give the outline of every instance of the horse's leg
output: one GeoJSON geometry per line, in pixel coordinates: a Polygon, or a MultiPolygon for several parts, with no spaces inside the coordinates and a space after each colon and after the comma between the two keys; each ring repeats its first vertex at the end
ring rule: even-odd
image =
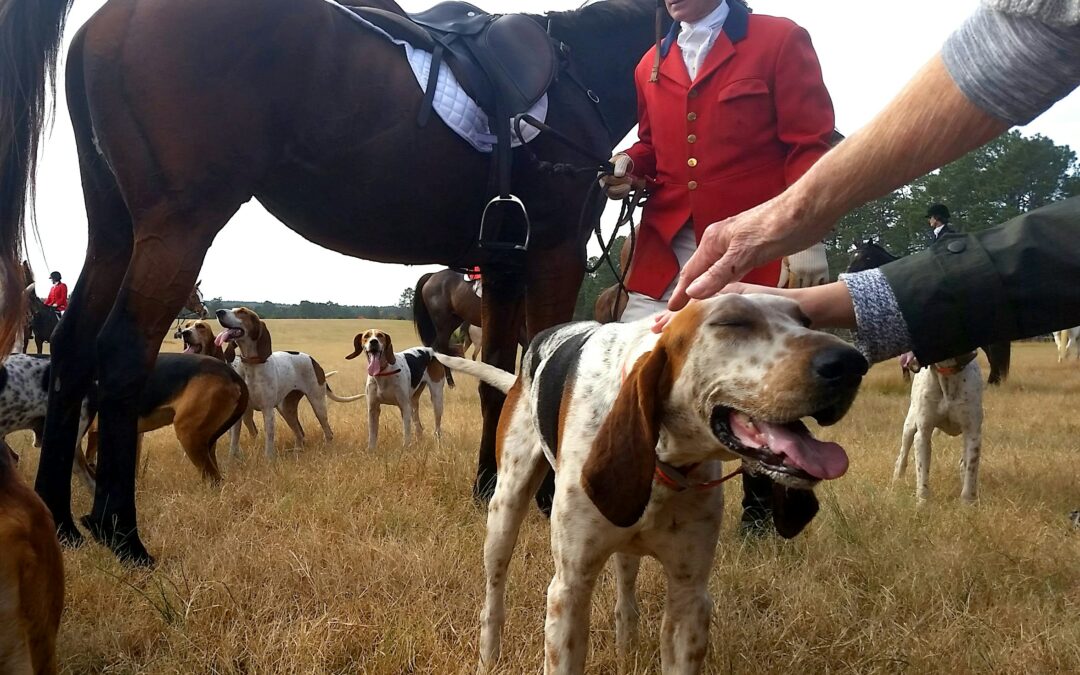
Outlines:
{"type": "MultiPolygon", "coordinates": [[[[528,266],[527,337],[530,341],[537,333],[552,326],[572,320],[577,297],[584,274],[585,264],[584,249],[571,240],[542,256],[532,256],[528,266]]],[[[554,495],[555,481],[554,471],[550,469],[536,494],[536,503],[544,514],[550,514],[554,495]]]]}
{"type": "MultiPolygon", "coordinates": [[[[82,271],[73,291],[69,307],[50,339],[51,353],[50,393],[35,488],[52,513],[61,541],[74,545],[82,540],[71,513],[71,473],[78,437],[82,403],[92,382],[95,365],[95,340],[112,307],[129,261],[132,249],[131,217],[119,191],[115,178],[95,148],[85,99],[78,90],[81,86],[81,33],[72,44],[68,65],[68,103],[76,138],[89,230],[86,256],[82,271]]],[[[36,336],[39,354],[42,340],[36,336]]]]}
{"type": "Polygon", "coordinates": [[[169,198],[163,198],[135,218],[136,244],[115,304],[97,340],[97,355],[99,367],[100,445],[96,492],[92,512],[81,521],[99,541],[107,545],[121,558],[137,564],[152,564],[153,560],[142,544],[137,529],[135,484],[138,408],[142,390],[155,361],[162,341],[197,277],[213,236],[237,208],[229,205],[197,210],[184,208],[169,198]]]}
{"type": "MultiPolygon", "coordinates": [[[[506,265],[491,264],[485,268],[483,277],[482,320],[483,327],[481,353],[481,361],[514,373],[518,345],[517,338],[523,318],[524,270],[514,264],[506,265]]],[[[474,500],[487,503],[494,491],[497,473],[496,460],[496,431],[505,396],[494,387],[481,383],[479,389],[483,419],[483,427],[476,480],[473,487],[474,500]]]]}

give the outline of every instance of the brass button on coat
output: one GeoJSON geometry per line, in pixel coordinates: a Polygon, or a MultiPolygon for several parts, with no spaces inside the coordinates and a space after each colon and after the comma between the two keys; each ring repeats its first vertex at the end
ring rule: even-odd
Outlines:
{"type": "Polygon", "coordinates": [[[697,139],[697,138],[695,134],[689,134],[687,138],[687,142],[691,144],[695,143],[697,139]]]}
{"type": "Polygon", "coordinates": [[[688,121],[694,121],[698,118],[696,112],[689,112],[687,116],[688,121]]]}
{"type": "Polygon", "coordinates": [[[687,165],[690,167],[696,167],[698,163],[698,159],[692,157],[687,160],[687,165]]]}
{"type": "Polygon", "coordinates": [[[696,189],[698,187],[698,183],[695,181],[689,181],[688,185],[688,189],[692,191],[696,189]]]}
{"type": "Polygon", "coordinates": [[[695,98],[699,95],[699,91],[695,89],[693,89],[688,92],[688,97],[691,98],[695,98]]]}

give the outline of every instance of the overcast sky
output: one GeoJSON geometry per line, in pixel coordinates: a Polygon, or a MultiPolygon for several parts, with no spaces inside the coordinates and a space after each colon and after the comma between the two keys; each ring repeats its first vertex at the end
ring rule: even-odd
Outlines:
{"type": "MultiPolygon", "coordinates": [[[[849,133],[866,123],[938,48],[953,29],[977,6],[977,0],[909,0],[901,4],[855,0],[752,0],[755,12],[789,17],[809,30],[821,61],[826,82],[834,102],[839,130],[849,133]]],[[[202,275],[202,288],[208,297],[289,302],[332,301],[344,304],[395,304],[403,288],[412,286],[419,275],[436,267],[386,265],[354,259],[315,246],[283,226],[253,201],[246,204],[218,236],[207,256],[202,275]],[[254,240],[261,241],[264,259],[239,269],[231,252],[254,240]]],[[[41,235],[40,245],[31,238],[29,256],[39,280],[53,269],[60,270],[70,285],[76,280],[85,255],[86,227],[73,135],[65,104],[61,94],[52,131],[45,141],[38,179],[38,212],[41,235]]],[[[1080,151],[1080,95],[1076,92],[1022,131],[1042,134],[1080,151]]],[[[582,0],[474,0],[476,4],[492,12],[564,10],[576,8],[582,0]]],[[[66,39],[105,2],[101,0],[75,0],[66,39]]],[[[398,0],[409,12],[434,4],[428,0],[398,0]]]]}

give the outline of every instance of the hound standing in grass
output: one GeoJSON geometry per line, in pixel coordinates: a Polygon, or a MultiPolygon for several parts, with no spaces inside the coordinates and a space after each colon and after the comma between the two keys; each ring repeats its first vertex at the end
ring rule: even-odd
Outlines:
{"type": "MultiPolygon", "coordinates": [[[[218,322],[226,329],[215,339],[218,347],[225,343],[235,343],[241,354],[240,373],[248,386],[250,407],[263,413],[266,457],[275,457],[275,410],[280,411],[301,446],[305,443],[305,435],[298,418],[298,406],[301,399],[307,397],[323,430],[326,442],[333,440],[333,433],[328,421],[326,397],[339,402],[351,402],[364,396],[340,397],[333,393],[326,382],[326,373],[313,357],[299,352],[273,352],[270,330],[256,313],[246,308],[236,308],[231,310],[217,309],[218,322]]],[[[240,453],[239,444],[240,426],[238,422],[231,430],[231,454],[237,457],[240,453]]]]}
{"type": "Polygon", "coordinates": [[[507,394],[497,433],[498,482],[488,512],[485,547],[486,597],[481,619],[480,672],[494,669],[500,650],[507,571],[521,524],[533,496],[550,467],[555,469],[555,492],[550,528],[555,575],[548,589],[545,637],[546,673],[580,673],[585,669],[592,589],[608,558],[614,554],[617,579],[616,644],[622,656],[636,640],[638,613],[634,587],[641,555],[656,556],[667,573],[667,599],[660,637],[663,673],[698,673],[706,656],[712,603],[707,588],[719,535],[724,496],[719,481],[722,460],[740,460],[745,470],[774,480],[774,521],[781,535],[794,536],[813,519],[819,505],[811,489],[821,480],[839,478],[849,463],[842,447],[814,439],[800,419],[813,416],[820,424],[833,424],[845,414],[868,367],[861,354],[834,336],[809,330],[795,302],[770,295],[724,295],[692,305],[678,313],[660,337],[651,332],[652,318],[626,324],[575,323],[540,332],[526,352],[519,377],[480,363],[438,355],[447,366],[474,375],[507,394]]]}
{"type": "Polygon", "coordinates": [[[964,449],[960,464],[963,473],[961,497],[965,502],[974,502],[977,497],[977,483],[981,449],[981,439],[983,384],[975,351],[922,368],[909,353],[902,358],[902,365],[916,373],[912,381],[910,406],[904,425],[901,449],[895,465],[894,481],[899,479],[905,471],[910,450],[914,444],[917,480],[916,495],[921,502],[930,496],[929,479],[931,448],[931,439],[934,429],[940,429],[950,436],[963,435],[964,449]]]}
{"type": "Polygon", "coordinates": [[[418,434],[422,432],[419,410],[420,397],[425,387],[429,390],[434,412],[436,438],[441,438],[441,421],[444,404],[444,386],[448,378],[445,367],[434,357],[433,349],[425,347],[415,347],[399,353],[394,352],[391,337],[383,331],[369,330],[354,336],[354,351],[345,358],[351,360],[364,353],[368,361],[366,390],[369,428],[368,449],[375,449],[377,441],[381,405],[385,404],[397,406],[401,412],[403,424],[403,443],[410,444],[414,424],[418,434]]]}

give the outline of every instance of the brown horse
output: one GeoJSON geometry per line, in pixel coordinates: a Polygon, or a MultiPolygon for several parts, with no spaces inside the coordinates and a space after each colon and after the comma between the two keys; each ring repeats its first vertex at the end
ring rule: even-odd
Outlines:
{"type": "Polygon", "coordinates": [[[482,300],[475,292],[471,282],[465,280],[462,274],[451,269],[423,275],[417,282],[413,297],[413,317],[416,330],[424,345],[443,353],[448,353],[451,334],[465,323],[482,327],[482,300]]]}
{"type": "MultiPolygon", "coordinates": [[[[96,373],[99,377],[101,454],[93,511],[81,521],[95,537],[135,563],[153,562],[138,535],[134,484],[138,398],[161,342],[191,289],[212,241],[243,203],[255,197],[273,214],[308,240],[351,256],[392,263],[484,267],[483,359],[512,372],[520,324],[531,334],[571,318],[585,263],[584,238],[592,224],[579,221],[596,176],[587,172],[554,173],[550,163],[593,167],[632,127],[636,119],[635,65],[654,40],[656,0],[610,0],[534,19],[561,45],[561,73],[549,90],[547,123],[575,142],[574,150],[547,133],[514,152],[512,191],[528,206],[533,232],[527,254],[477,248],[480,217],[490,193],[491,162],[438,121],[416,126],[424,95],[399,47],[357,24],[327,0],[109,0],[74,36],[67,58],[67,98],[76,140],[89,223],[87,259],[53,343],[55,358],[44,444],[36,488],[53,513],[62,539],[81,542],[70,508],[70,478],[80,403],[96,373]]],[[[26,197],[46,108],[46,94],[70,0],[0,0],[0,138],[0,269],[10,280],[15,274],[26,197]]],[[[494,438],[503,395],[482,385],[483,431],[474,496],[487,499],[495,480],[494,438]]],[[[0,348],[11,343],[10,328],[22,303],[5,283],[7,321],[0,326],[0,348]]],[[[373,0],[370,4],[401,12],[391,0],[373,0]]]]}
{"type": "Polygon", "coordinates": [[[183,306],[183,310],[176,318],[173,333],[173,339],[179,339],[182,337],[181,332],[185,321],[196,319],[207,319],[210,315],[208,310],[203,302],[200,288],[201,280],[196,282],[183,306]]]}

